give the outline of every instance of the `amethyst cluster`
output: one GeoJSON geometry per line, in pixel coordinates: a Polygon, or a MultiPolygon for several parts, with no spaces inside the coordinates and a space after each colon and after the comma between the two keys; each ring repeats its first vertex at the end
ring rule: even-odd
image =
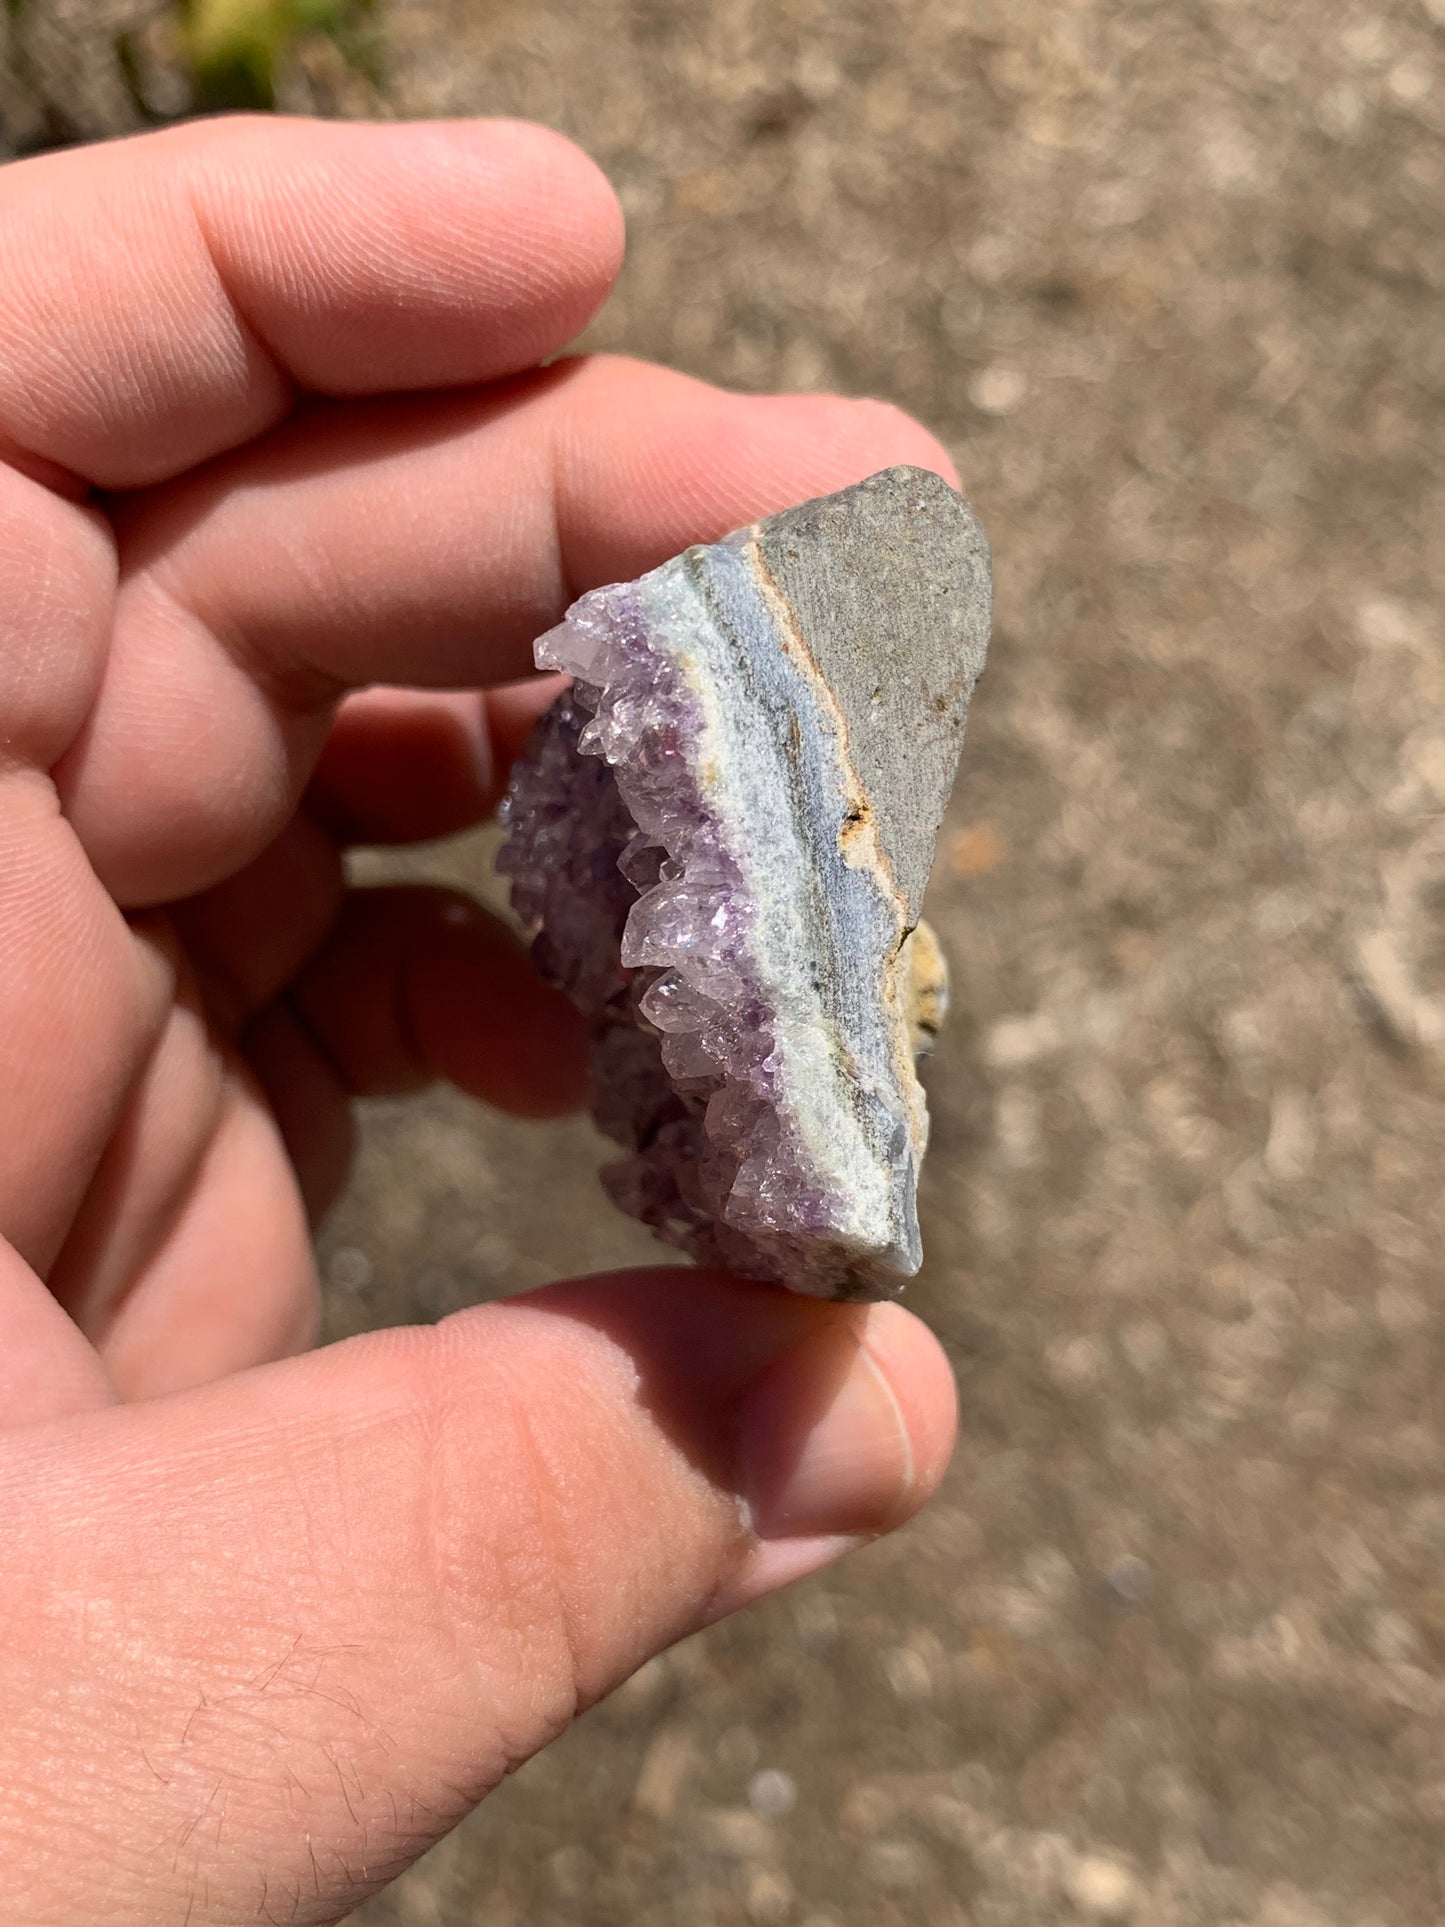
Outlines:
{"type": "Polygon", "coordinates": [[[568,672],[574,685],[544,719],[516,771],[503,814],[508,837],[500,859],[541,973],[566,989],[593,1022],[593,1115],[625,1153],[603,1175],[614,1202],[697,1259],[825,1297],[892,1296],[921,1261],[915,1198],[928,1118],[913,1059],[942,1014],[942,958],[917,914],[989,629],[989,564],[984,536],[965,499],[927,471],[896,469],[684,554],[639,580],[585,594],[535,647],[538,666],[568,672]]]}

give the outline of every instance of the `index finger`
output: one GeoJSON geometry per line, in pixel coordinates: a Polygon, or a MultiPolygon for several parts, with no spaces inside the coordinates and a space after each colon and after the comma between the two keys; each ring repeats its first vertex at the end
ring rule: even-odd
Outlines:
{"type": "Polygon", "coordinates": [[[177,486],[135,497],[120,524],[122,590],[103,682],[83,732],[56,771],[62,802],[97,874],[127,906],[165,902],[210,886],[255,856],[288,816],[320,750],[337,696],[371,682],[465,689],[525,675],[533,642],[586,587],[636,576],[690,544],[901,461],[948,469],[948,455],[922,427],[886,406],[829,397],[741,397],[647,364],[592,357],[461,397],[354,404],[309,415],[177,486]]]}
{"type": "Polygon", "coordinates": [[[622,215],[605,177],[573,144],[543,128],[504,121],[365,125],[236,117],[0,168],[0,220],[5,266],[0,282],[0,453],[49,481],[58,468],[104,488],[131,488],[168,478],[263,431],[287,413],[297,389],[343,396],[458,386],[513,373],[558,350],[580,330],[606,295],[621,259],[622,215]]]}

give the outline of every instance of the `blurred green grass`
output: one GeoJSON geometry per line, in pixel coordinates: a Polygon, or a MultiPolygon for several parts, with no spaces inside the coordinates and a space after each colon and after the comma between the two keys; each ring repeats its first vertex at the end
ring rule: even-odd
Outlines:
{"type": "Polygon", "coordinates": [[[372,47],[367,31],[373,0],[185,0],[178,10],[181,16],[181,47],[201,107],[270,109],[275,106],[277,78],[283,62],[305,36],[328,39],[347,63],[365,69],[372,47]]]}
{"type": "MultiPolygon", "coordinates": [[[[347,68],[375,83],[377,76],[377,36],[375,30],[375,0],[173,0],[169,7],[172,49],[189,87],[189,111],[271,110],[276,107],[279,81],[286,67],[309,47],[326,44],[347,68]]],[[[117,29],[112,47],[123,79],[143,119],[170,118],[154,113],[140,82],[135,46],[131,34],[117,29]]],[[[12,28],[20,29],[35,0],[2,0],[12,28]]]]}

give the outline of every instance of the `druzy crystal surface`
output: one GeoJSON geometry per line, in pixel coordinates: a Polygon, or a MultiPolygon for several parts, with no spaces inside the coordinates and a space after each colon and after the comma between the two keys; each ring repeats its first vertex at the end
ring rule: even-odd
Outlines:
{"type": "Polygon", "coordinates": [[[695,1258],[827,1297],[892,1296],[921,1261],[915,1197],[928,1116],[913,1057],[942,1014],[942,958],[918,912],[989,632],[988,545],[967,501],[930,472],[900,467],[681,555],[637,581],[591,591],[535,647],[539,667],[567,671],[574,685],[543,720],[512,781],[501,862],[543,975],[564,987],[593,1022],[593,1115],[625,1153],[603,1173],[614,1202],[695,1258]]]}

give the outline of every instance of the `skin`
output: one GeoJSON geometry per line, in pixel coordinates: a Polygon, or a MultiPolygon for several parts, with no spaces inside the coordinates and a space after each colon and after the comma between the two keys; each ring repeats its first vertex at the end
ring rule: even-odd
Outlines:
{"type": "Polygon", "coordinates": [[[436,889],[347,890],[342,847],[431,837],[485,817],[549,684],[528,677],[530,641],[585,587],[638,574],[688,544],[899,461],[952,470],[937,443],[890,407],[825,398],[740,398],[640,363],[552,359],[602,302],[621,260],[621,214],[591,162],[544,130],[500,123],[371,127],[233,120],[35,161],[0,171],[0,1103],[0,1848],[10,1917],[41,1927],[333,1921],[415,1858],[507,1772],[664,1645],[906,1519],[940,1480],[954,1435],[953,1381],[933,1339],[900,1308],[834,1308],[719,1276],[659,1269],[565,1283],[418,1330],[384,1332],[318,1352],[310,1223],[345,1176],[351,1098],[446,1079],[523,1117],[565,1112],[582,1094],[578,1024],[477,906],[436,889]]]}

